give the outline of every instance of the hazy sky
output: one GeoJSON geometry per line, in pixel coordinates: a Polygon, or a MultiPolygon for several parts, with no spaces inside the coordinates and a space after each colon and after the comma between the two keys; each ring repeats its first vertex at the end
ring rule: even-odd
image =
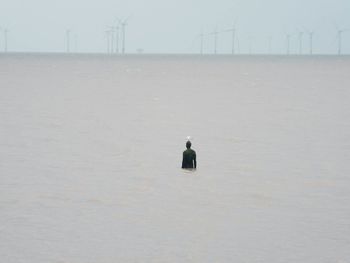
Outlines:
{"type": "MultiPolygon", "coordinates": [[[[241,53],[255,52],[262,53],[267,52],[269,44],[269,36],[271,36],[271,51],[275,53],[285,53],[286,47],[286,35],[291,33],[291,52],[296,54],[299,50],[298,31],[304,31],[303,40],[303,52],[308,53],[309,40],[306,30],[315,30],[314,41],[314,53],[335,53],[337,49],[337,34],[336,23],[340,29],[350,28],[350,0],[217,0],[213,1],[187,0],[149,0],[145,1],[137,0],[55,0],[0,0],[0,27],[8,29],[8,45],[10,51],[50,51],[59,52],[65,50],[65,29],[71,29],[71,49],[83,52],[106,52],[107,44],[105,32],[117,17],[123,19],[131,15],[126,32],[126,51],[133,54],[140,47],[146,52],[179,53],[199,52],[200,42],[198,36],[202,29],[204,33],[213,32],[216,27],[219,31],[229,29],[236,20],[238,46],[241,53]]],[[[229,53],[231,49],[231,37],[229,33],[223,33],[218,36],[218,53],[229,53]]],[[[213,53],[214,47],[214,39],[212,35],[204,38],[204,53],[213,53]]],[[[350,53],[350,31],[343,33],[343,53],[350,53]]],[[[4,37],[2,31],[0,39],[0,50],[4,45],[4,37]]]]}

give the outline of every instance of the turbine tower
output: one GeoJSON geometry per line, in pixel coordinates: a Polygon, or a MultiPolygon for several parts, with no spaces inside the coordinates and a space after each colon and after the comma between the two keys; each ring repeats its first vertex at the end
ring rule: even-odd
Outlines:
{"type": "Polygon", "coordinates": [[[299,55],[302,55],[303,43],[302,44],[303,38],[303,32],[299,32],[298,36],[299,42],[299,55]]]}
{"type": "Polygon", "coordinates": [[[74,35],[74,53],[78,53],[78,36],[76,32],[74,35]]]}
{"type": "Polygon", "coordinates": [[[204,35],[203,30],[201,30],[201,33],[195,37],[192,44],[193,46],[193,43],[197,43],[198,38],[199,40],[199,49],[198,53],[199,55],[203,55],[204,51],[204,41],[205,33],[204,35]]]}
{"type": "Polygon", "coordinates": [[[115,48],[115,52],[118,53],[119,53],[119,26],[118,24],[115,28],[116,36],[114,37],[116,37],[115,41],[116,43],[115,48]]]}
{"type": "Polygon", "coordinates": [[[343,31],[342,30],[338,30],[337,34],[338,42],[338,55],[341,55],[342,41],[342,35],[343,31]]]}
{"type": "Polygon", "coordinates": [[[215,30],[210,34],[213,35],[214,35],[214,53],[216,56],[217,52],[217,48],[218,36],[218,34],[219,33],[216,27],[215,30]]]}
{"type": "Polygon", "coordinates": [[[338,52],[337,50],[338,55],[341,55],[342,53],[342,36],[344,32],[350,31],[350,28],[344,29],[340,29],[337,23],[335,22],[334,21],[334,25],[337,31],[337,37],[336,37],[338,41],[338,52]]]}
{"type": "Polygon", "coordinates": [[[308,32],[309,36],[309,41],[310,51],[309,51],[311,56],[312,54],[313,56],[313,41],[314,33],[315,32],[312,31],[308,32]]]}
{"type": "Polygon", "coordinates": [[[342,53],[342,34],[345,32],[350,31],[350,29],[338,29],[337,33],[338,45],[338,55],[341,55],[342,53]]]}
{"type": "Polygon", "coordinates": [[[115,51],[111,51],[114,52],[118,54],[120,50],[119,51],[120,47],[119,45],[120,39],[120,26],[122,23],[122,22],[119,18],[115,18],[115,20],[114,20],[112,28],[115,33],[115,46],[114,46],[111,48],[115,51]]]}
{"type": "Polygon", "coordinates": [[[122,20],[118,19],[119,23],[121,27],[121,32],[122,40],[121,38],[122,43],[122,47],[121,48],[122,54],[125,54],[125,49],[126,35],[126,31],[127,21],[131,18],[131,14],[129,17],[124,20],[122,20]]]}
{"type": "Polygon", "coordinates": [[[105,31],[107,43],[107,54],[109,54],[112,52],[110,51],[111,49],[110,45],[111,41],[111,32],[113,31],[109,30],[107,30],[105,31]]]}
{"type": "MultiPolygon", "coordinates": [[[[6,53],[8,50],[8,32],[9,32],[7,28],[5,28],[3,29],[4,39],[4,52],[6,53]]],[[[0,30],[2,29],[0,26],[0,30]]]]}
{"type": "Polygon", "coordinates": [[[249,45],[249,55],[252,55],[253,49],[253,37],[251,36],[248,37],[249,45]]]}
{"type": "Polygon", "coordinates": [[[125,54],[125,28],[127,24],[125,23],[127,22],[124,22],[121,24],[122,28],[122,54],[125,54]]]}
{"type": "Polygon", "coordinates": [[[231,32],[232,34],[232,40],[231,53],[233,56],[236,52],[235,48],[236,32],[236,23],[234,23],[232,28],[224,31],[222,32],[231,32]]]}
{"type": "Polygon", "coordinates": [[[272,42],[272,36],[270,36],[272,35],[268,36],[268,54],[270,55],[271,54],[272,42]]]}
{"type": "Polygon", "coordinates": [[[314,30],[311,31],[307,29],[305,29],[306,33],[308,34],[309,42],[309,55],[313,55],[313,44],[314,30]]]}
{"type": "Polygon", "coordinates": [[[232,48],[231,52],[233,56],[235,53],[235,45],[236,31],[235,24],[232,29],[232,48]]]}
{"type": "Polygon", "coordinates": [[[70,53],[70,35],[71,31],[72,30],[68,29],[66,31],[66,52],[69,53],[70,53]]]}
{"type": "Polygon", "coordinates": [[[287,45],[286,50],[286,54],[289,55],[290,55],[290,34],[287,34],[286,37],[286,47],[287,45]]]}
{"type": "Polygon", "coordinates": [[[200,38],[200,55],[203,55],[203,51],[204,41],[204,37],[203,30],[199,36],[200,38]]]}
{"type": "Polygon", "coordinates": [[[109,39],[110,37],[110,45],[111,45],[109,50],[111,51],[108,53],[114,53],[114,37],[115,27],[113,26],[109,26],[109,33],[110,31],[109,35],[110,33],[109,39]]]}
{"type": "Polygon", "coordinates": [[[314,29],[312,30],[311,31],[304,27],[304,29],[308,36],[309,42],[309,55],[313,55],[313,41],[314,33],[314,29]]]}

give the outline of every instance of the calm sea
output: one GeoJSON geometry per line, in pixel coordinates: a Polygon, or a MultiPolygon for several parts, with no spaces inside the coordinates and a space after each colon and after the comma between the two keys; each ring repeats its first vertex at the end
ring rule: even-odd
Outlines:
{"type": "Polygon", "coordinates": [[[343,263],[350,261],[350,57],[201,56],[131,56],[10,54],[0,56],[0,259],[6,263],[88,262],[277,262],[330,262],[343,263]],[[198,168],[194,173],[180,170],[181,160],[187,136],[191,136],[193,149],[197,152],[198,168]]]}

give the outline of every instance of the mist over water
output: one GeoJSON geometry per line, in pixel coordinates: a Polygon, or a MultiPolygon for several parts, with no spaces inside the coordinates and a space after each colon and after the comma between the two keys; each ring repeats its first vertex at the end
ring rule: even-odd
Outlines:
{"type": "Polygon", "coordinates": [[[349,139],[350,125],[349,57],[337,57],[203,56],[135,56],[113,57],[98,55],[22,55],[0,55],[0,256],[4,262],[243,262],[346,262],[350,259],[349,203],[350,199],[350,143],[349,139]],[[195,172],[183,171],[180,167],[187,136],[192,136],[192,147],[197,153],[198,168],[195,172]]]}
{"type": "Polygon", "coordinates": [[[201,45],[205,54],[214,54],[215,50],[220,54],[231,54],[234,45],[236,54],[311,54],[350,54],[350,1],[346,0],[266,0],[262,1],[252,0],[219,0],[215,1],[157,0],[131,0],[127,1],[111,0],[88,1],[80,0],[62,0],[58,1],[42,0],[2,0],[0,7],[0,51],[17,52],[63,52],[86,53],[109,53],[113,44],[115,53],[121,52],[125,43],[125,53],[152,53],[199,54],[201,45]]]}

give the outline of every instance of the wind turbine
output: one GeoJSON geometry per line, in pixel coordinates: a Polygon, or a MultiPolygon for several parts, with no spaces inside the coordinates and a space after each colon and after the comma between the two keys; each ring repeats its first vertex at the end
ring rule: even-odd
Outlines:
{"type": "Polygon", "coordinates": [[[217,54],[217,47],[218,37],[219,31],[218,33],[217,26],[214,31],[211,33],[210,34],[210,35],[214,35],[214,54],[217,54]]]}
{"type": "Polygon", "coordinates": [[[125,31],[125,28],[127,24],[125,23],[127,22],[123,22],[121,23],[122,31],[122,54],[125,54],[125,33],[126,35],[125,31]]]}
{"type": "Polygon", "coordinates": [[[115,51],[117,53],[119,53],[119,26],[118,24],[115,28],[116,32],[116,40],[115,38],[116,42],[115,51]]]}
{"type": "Polygon", "coordinates": [[[307,33],[309,41],[309,55],[313,55],[314,51],[313,53],[313,47],[314,49],[313,44],[314,34],[315,30],[319,27],[315,27],[311,30],[307,29],[309,28],[304,27],[304,31],[307,33]]]}
{"type": "Polygon", "coordinates": [[[204,37],[203,30],[199,36],[200,38],[200,55],[203,55],[203,51],[204,41],[204,37]]]}
{"type": "Polygon", "coordinates": [[[231,53],[233,56],[236,52],[235,48],[236,32],[236,22],[235,22],[232,27],[233,28],[228,29],[222,32],[231,32],[232,34],[232,42],[231,53]]]}
{"type": "Polygon", "coordinates": [[[8,31],[9,33],[8,29],[5,29],[4,31],[5,45],[5,52],[9,51],[8,50],[8,31]]]}
{"type": "Polygon", "coordinates": [[[341,55],[342,53],[342,34],[348,31],[350,31],[350,28],[344,29],[340,29],[337,23],[335,22],[333,22],[335,27],[337,31],[337,35],[336,39],[338,40],[338,52],[337,50],[338,55],[341,55]]]}
{"type": "Polygon", "coordinates": [[[313,55],[313,43],[314,31],[312,30],[313,31],[306,30],[307,33],[309,37],[309,54],[312,55],[313,55]]]}
{"type": "Polygon", "coordinates": [[[338,47],[338,55],[341,55],[342,53],[342,34],[345,32],[350,31],[350,29],[338,29],[337,31],[338,47]]]}
{"type": "Polygon", "coordinates": [[[105,31],[107,43],[107,54],[111,53],[110,52],[110,48],[111,36],[111,30],[107,30],[105,31]]]}
{"type": "Polygon", "coordinates": [[[249,55],[252,55],[252,53],[253,45],[252,47],[253,37],[251,36],[248,37],[249,45],[249,55]]]}
{"type": "Polygon", "coordinates": [[[110,53],[114,53],[114,37],[115,27],[113,26],[109,26],[110,42],[111,42],[110,53]]]}
{"type": "Polygon", "coordinates": [[[286,46],[287,44],[286,50],[286,54],[289,55],[290,55],[290,38],[291,38],[290,34],[287,34],[286,37],[286,46]]]}
{"type": "Polygon", "coordinates": [[[72,30],[68,29],[66,31],[66,52],[69,53],[70,51],[70,35],[71,31],[72,30]]]}
{"type": "Polygon", "coordinates": [[[302,46],[303,42],[302,44],[303,40],[303,32],[300,31],[298,34],[299,46],[299,55],[302,55],[303,44],[302,46]]]}
{"type": "Polygon", "coordinates": [[[115,45],[116,46],[112,45],[113,47],[112,48],[112,52],[119,53],[119,44],[120,36],[119,38],[120,32],[120,26],[122,22],[121,21],[119,18],[115,18],[114,23],[113,21],[113,26],[111,27],[112,29],[115,33],[115,45]]]}
{"type": "Polygon", "coordinates": [[[8,31],[9,33],[8,29],[5,28],[3,29],[0,27],[0,30],[3,30],[4,37],[4,52],[7,52],[8,50],[8,31]]]}
{"type": "Polygon", "coordinates": [[[236,31],[235,24],[231,30],[232,30],[232,48],[231,52],[233,56],[235,53],[235,45],[236,31]]]}
{"type": "Polygon", "coordinates": [[[200,42],[198,43],[200,44],[199,49],[199,54],[202,55],[203,55],[204,51],[204,41],[205,33],[204,35],[203,30],[200,31],[202,32],[198,35],[196,35],[193,41],[192,45],[193,47],[193,43],[197,43],[198,39],[199,39],[200,42]]]}
{"type": "Polygon", "coordinates": [[[74,53],[78,53],[78,36],[76,32],[74,35],[74,53]]]}
{"type": "Polygon", "coordinates": [[[122,42],[122,54],[125,54],[125,44],[126,34],[125,30],[127,25],[127,21],[131,18],[131,14],[129,17],[124,20],[122,20],[118,19],[121,26],[122,42]]]}
{"type": "Polygon", "coordinates": [[[268,37],[268,53],[270,56],[271,53],[272,41],[272,37],[270,34],[268,37]]]}

